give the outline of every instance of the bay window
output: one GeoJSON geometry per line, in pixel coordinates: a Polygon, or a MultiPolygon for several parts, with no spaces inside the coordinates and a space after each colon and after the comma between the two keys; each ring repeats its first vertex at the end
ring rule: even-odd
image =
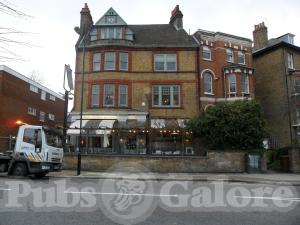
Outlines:
{"type": "Polygon", "coordinates": [[[105,52],[105,56],[104,69],[107,70],[115,70],[115,52],[105,52]]]}
{"type": "Polygon", "coordinates": [[[94,53],[93,56],[93,71],[100,71],[101,59],[101,54],[99,53],[94,53]]]}
{"type": "Polygon", "coordinates": [[[104,87],[104,93],[103,98],[104,96],[103,103],[104,101],[104,106],[114,106],[114,88],[116,87],[112,84],[105,84],[104,87]]]}
{"type": "Polygon", "coordinates": [[[234,74],[230,74],[229,76],[228,74],[228,82],[229,96],[236,96],[236,76],[234,74]]]}
{"type": "Polygon", "coordinates": [[[249,76],[247,74],[243,73],[242,72],[241,80],[241,84],[242,94],[249,94],[249,76]]]}
{"type": "Polygon", "coordinates": [[[179,107],[180,105],[180,86],[178,85],[154,85],[152,88],[152,105],[155,107],[179,107]]]}
{"type": "Polygon", "coordinates": [[[92,85],[91,102],[91,106],[94,107],[100,106],[99,105],[99,85],[92,85]]]}
{"type": "Polygon", "coordinates": [[[119,102],[119,106],[122,107],[127,107],[128,105],[128,85],[119,85],[119,97],[118,95],[119,102]]]}
{"type": "Polygon", "coordinates": [[[119,65],[119,69],[122,70],[127,71],[128,69],[128,53],[120,53],[119,56],[120,60],[119,65]]]}
{"type": "Polygon", "coordinates": [[[121,29],[120,27],[105,27],[107,28],[102,28],[101,31],[101,39],[120,39],[122,38],[122,34],[121,29]]]}

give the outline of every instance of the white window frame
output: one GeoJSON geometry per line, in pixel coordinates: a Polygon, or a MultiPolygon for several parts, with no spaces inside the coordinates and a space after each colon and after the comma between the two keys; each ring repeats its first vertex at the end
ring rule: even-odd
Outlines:
{"type": "Polygon", "coordinates": [[[212,58],[211,55],[211,49],[207,46],[203,46],[202,57],[204,60],[209,60],[210,62],[212,58]],[[207,58],[205,57],[205,53],[209,54],[209,58],[207,58]]]}
{"type": "Polygon", "coordinates": [[[90,41],[96,41],[97,39],[97,29],[93,29],[90,33],[90,41]]]}
{"type": "Polygon", "coordinates": [[[56,97],[55,96],[50,94],[49,97],[50,100],[55,101],[56,101],[56,97]]]}
{"type": "Polygon", "coordinates": [[[235,74],[229,74],[227,78],[228,84],[228,93],[229,97],[235,97],[237,93],[237,89],[236,76],[235,74]],[[233,92],[230,91],[231,83],[233,83],[235,88],[235,91],[233,92]],[[231,82],[230,77],[234,77],[234,82],[231,82]]]}
{"type": "Polygon", "coordinates": [[[181,104],[181,90],[180,85],[153,85],[152,88],[152,107],[167,108],[179,108],[181,104]],[[169,87],[170,89],[170,105],[163,105],[162,102],[162,88],[165,87],[169,87]],[[158,87],[159,100],[158,105],[154,105],[154,88],[157,87],[158,87]],[[178,89],[178,105],[174,105],[174,87],[177,87],[178,89]]]}
{"type": "Polygon", "coordinates": [[[36,116],[36,109],[32,107],[28,107],[27,113],[30,115],[35,116],[36,116]]]}
{"type": "Polygon", "coordinates": [[[242,94],[244,94],[248,95],[250,93],[249,82],[249,75],[245,73],[242,73],[241,76],[241,84],[242,94]],[[246,77],[246,81],[245,79],[246,82],[243,82],[243,77],[246,77]],[[244,90],[243,90],[245,86],[245,84],[247,84],[246,88],[247,87],[246,91],[244,90]]]}
{"type": "Polygon", "coordinates": [[[108,71],[112,71],[115,70],[116,66],[116,53],[114,52],[105,52],[104,59],[104,70],[108,71]],[[107,61],[107,58],[109,54],[112,54],[113,56],[113,61],[107,61]],[[113,66],[114,64],[113,68],[108,68],[107,65],[108,62],[113,62],[113,66]]]}
{"type": "Polygon", "coordinates": [[[45,122],[45,112],[41,111],[40,112],[40,116],[39,120],[42,122],[45,122]]]}
{"type": "Polygon", "coordinates": [[[103,105],[107,107],[114,107],[115,103],[115,85],[113,84],[104,84],[103,87],[103,105]],[[105,100],[106,96],[106,87],[109,87],[107,86],[111,86],[113,91],[112,97],[113,95],[113,100],[112,104],[106,104],[105,100]]]}
{"type": "Polygon", "coordinates": [[[287,55],[288,70],[289,69],[294,69],[293,54],[288,52],[287,55]]]}
{"type": "Polygon", "coordinates": [[[120,53],[119,54],[119,70],[124,71],[128,71],[128,53],[122,52],[120,53]],[[126,68],[122,68],[122,62],[126,63],[126,68]],[[122,56],[126,56],[126,61],[122,61],[122,56]]]}
{"type": "Polygon", "coordinates": [[[203,75],[204,89],[204,94],[213,95],[213,75],[209,72],[204,72],[203,75]],[[205,78],[206,74],[208,76],[210,76],[210,84],[211,92],[207,92],[205,89],[205,78]]]}
{"type": "Polygon", "coordinates": [[[101,70],[101,53],[97,53],[99,52],[93,54],[93,65],[92,63],[93,69],[92,67],[93,71],[93,72],[97,72],[101,70]],[[96,65],[100,66],[99,67],[99,68],[96,69],[96,65]],[[99,57],[99,59],[96,58],[99,57]]]}
{"type": "Polygon", "coordinates": [[[42,90],[41,91],[41,99],[45,101],[46,99],[46,95],[47,95],[46,91],[42,90]]]}
{"type": "Polygon", "coordinates": [[[111,27],[106,27],[101,29],[101,39],[122,39],[122,31],[121,27],[113,27],[109,26],[111,27]],[[109,32],[112,32],[112,36],[110,35],[111,33],[109,32]]]}
{"type": "Polygon", "coordinates": [[[118,95],[119,95],[118,98],[118,103],[119,107],[128,107],[128,85],[120,84],[118,88],[119,88],[118,95]],[[122,105],[121,100],[121,95],[126,95],[126,102],[125,104],[123,103],[122,105]],[[122,87],[126,87],[125,91],[126,90],[124,93],[121,93],[121,89],[122,87]]]}
{"type": "Polygon", "coordinates": [[[296,85],[297,82],[296,82],[298,78],[300,81],[300,77],[296,76],[294,78],[294,89],[295,93],[300,93],[300,85],[296,85]]]}
{"type": "Polygon", "coordinates": [[[234,62],[234,57],[233,50],[231,48],[227,48],[226,51],[226,61],[228,62],[232,62],[230,63],[234,62]]]}
{"type": "Polygon", "coordinates": [[[91,89],[91,106],[94,107],[99,107],[100,93],[100,85],[98,84],[92,84],[91,89]],[[97,87],[97,89],[96,90],[92,87],[97,87]]]}
{"type": "Polygon", "coordinates": [[[163,72],[176,72],[177,70],[177,55],[176,53],[166,54],[162,54],[158,53],[160,54],[154,54],[154,71],[163,72]],[[156,63],[159,62],[163,62],[164,64],[164,68],[161,70],[156,68],[156,63]],[[168,62],[173,63],[175,62],[175,69],[173,70],[168,69],[167,66],[168,62]],[[174,58],[174,60],[172,60],[168,59],[168,56],[173,56],[174,58]]]}
{"type": "Polygon", "coordinates": [[[38,93],[38,87],[34,86],[35,85],[30,84],[30,91],[37,93],[38,93]]]}
{"type": "Polygon", "coordinates": [[[50,113],[48,115],[49,120],[54,121],[55,119],[55,115],[50,113]]]}
{"type": "Polygon", "coordinates": [[[238,51],[238,64],[243,64],[244,66],[245,62],[245,53],[241,51],[238,51]],[[241,63],[240,60],[240,59],[242,59],[241,63]]]}

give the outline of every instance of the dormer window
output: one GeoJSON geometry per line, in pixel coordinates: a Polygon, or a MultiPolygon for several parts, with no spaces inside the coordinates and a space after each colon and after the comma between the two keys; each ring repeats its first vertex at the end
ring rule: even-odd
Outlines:
{"type": "Polygon", "coordinates": [[[97,29],[93,29],[90,34],[90,40],[93,41],[97,40],[97,29]]]}
{"type": "Polygon", "coordinates": [[[119,27],[104,27],[106,28],[101,28],[101,39],[121,39],[122,37],[121,28],[119,27]]]}

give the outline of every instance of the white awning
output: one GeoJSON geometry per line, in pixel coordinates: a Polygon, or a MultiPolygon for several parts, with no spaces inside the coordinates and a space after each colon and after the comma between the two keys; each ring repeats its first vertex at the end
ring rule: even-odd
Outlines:
{"type": "Polygon", "coordinates": [[[152,119],[151,122],[151,128],[155,128],[160,129],[165,127],[165,119],[152,119]]]}
{"type": "Polygon", "coordinates": [[[173,128],[177,126],[179,128],[185,128],[185,119],[152,119],[151,122],[151,128],[161,129],[164,128],[169,127],[173,127],[173,128]]]}
{"type": "MultiPolygon", "coordinates": [[[[80,120],[77,120],[75,121],[71,124],[69,129],[67,130],[67,134],[75,134],[79,135],[80,133],[80,120]]],[[[82,120],[82,127],[83,129],[88,121],[89,120],[82,120]]]]}
{"type": "Polygon", "coordinates": [[[101,120],[100,125],[99,123],[99,128],[102,128],[100,129],[95,131],[95,133],[99,135],[104,134],[102,135],[109,134],[111,133],[111,129],[112,129],[115,122],[115,120],[101,120]]]}

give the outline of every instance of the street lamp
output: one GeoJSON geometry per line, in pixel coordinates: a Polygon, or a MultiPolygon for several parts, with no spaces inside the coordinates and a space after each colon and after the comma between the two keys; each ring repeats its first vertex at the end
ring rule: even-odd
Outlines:
{"type": "Polygon", "coordinates": [[[27,125],[29,124],[22,122],[24,121],[18,120],[16,122],[17,125],[27,125]]]}
{"type": "Polygon", "coordinates": [[[84,73],[85,63],[85,50],[86,40],[87,34],[90,32],[87,32],[83,37],[82,42],[83,40],[83,55],[82,64],[81,81],[81,95],[80,102],[81,100],[80,109],[80,127],[79,140],[79,144],[77,162],[77,175],[80,175],[81,171],[81,149],[83,141],[82,138],[82,126],[83,108],[83,102],[84,84],[84,79],[85,71],[84,73]]]}

